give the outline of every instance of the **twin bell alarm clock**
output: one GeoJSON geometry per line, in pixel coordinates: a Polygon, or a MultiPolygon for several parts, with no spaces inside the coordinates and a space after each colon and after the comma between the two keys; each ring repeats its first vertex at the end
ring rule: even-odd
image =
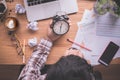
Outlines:
{"type": "Polygon", "coordinates": [[[69,20],[68,16],[64,13],[60,14],[62,13],[58,13],[53,17],[52,24],[50,26],[55,34],[57,35],[61,35],[66,34],[69,30],[70,26],[68,20],[69,20]]]}

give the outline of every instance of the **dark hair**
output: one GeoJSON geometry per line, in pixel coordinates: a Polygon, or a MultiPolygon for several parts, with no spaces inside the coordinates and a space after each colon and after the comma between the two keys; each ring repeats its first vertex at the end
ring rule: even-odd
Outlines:
{"type": "Polygon", "coordinates": [[[91,76],[90,73],[92,68],[91,67],[87,62],[85,59],[81,58],[78,56],[73,55],[69,55],[67,56],[61,57],[60,60],[53,65],[52,65],[50,69],[48,70],[47,75],[45,80],[91,80],[91,76]]]}

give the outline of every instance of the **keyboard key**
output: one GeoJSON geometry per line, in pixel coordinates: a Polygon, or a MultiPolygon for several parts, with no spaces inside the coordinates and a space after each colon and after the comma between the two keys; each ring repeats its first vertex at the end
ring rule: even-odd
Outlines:
{"type": "Polygon", "coordinates": [[[55,0],[27,0],[28,4],[28,6],[31,6],[43,3],[54,1],[57,1],[55,0]]]}

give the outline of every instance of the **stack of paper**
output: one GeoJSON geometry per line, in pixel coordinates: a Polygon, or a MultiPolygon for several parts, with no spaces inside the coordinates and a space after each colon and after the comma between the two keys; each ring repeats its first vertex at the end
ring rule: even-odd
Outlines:
{"type": "Polygon", "coordinates": [[[97,35],[111,37],[119,37],[120,39],[120,18],[114,16],[109,13],[104,14],[106,15],[97,16],[96,18],[97,18],[95,23],[97,35]]]}
{"type": "MultiPolygon", "coordinates": [[[[83,16],[83,20],[82,18],[81,22],[78,23],[78,26],[82,26],[82,28],[78,28],[78,31],[75,38],[75,42],[80,43],[78,44],[84,43],[84,44],[86,47],[91,49],[92,50],[91,52],[81,48],[73,44],[73,47],[79,48],[81,50],[85,57],[85,59],[90,60],[91,64],[93,65],[97,65],[99,64],[98,61],[99,58],[102,54],[109,42],[112,41],[120,46],[120,38],[113,37],[99,36],[96,35],[95,19],[95,17],[93,17],[94,13],[93,11],[85,10],[85,12],[83,16]]],[[[115,56],[114,58],[119,57],[120,57],[120,49],[115,56]]]]}

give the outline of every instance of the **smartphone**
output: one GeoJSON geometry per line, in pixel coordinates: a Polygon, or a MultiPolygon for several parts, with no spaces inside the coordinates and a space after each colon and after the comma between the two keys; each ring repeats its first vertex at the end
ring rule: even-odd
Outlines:
{"type": "Polygon", "coordinates": [[[113,42],[111,41],[106,48],[101,56],[98,60],[98,62],[104,65],[104,66],[108,66],[112,60],[114,56],[117,52],[119,48],[119,46],[113,42]]]}

